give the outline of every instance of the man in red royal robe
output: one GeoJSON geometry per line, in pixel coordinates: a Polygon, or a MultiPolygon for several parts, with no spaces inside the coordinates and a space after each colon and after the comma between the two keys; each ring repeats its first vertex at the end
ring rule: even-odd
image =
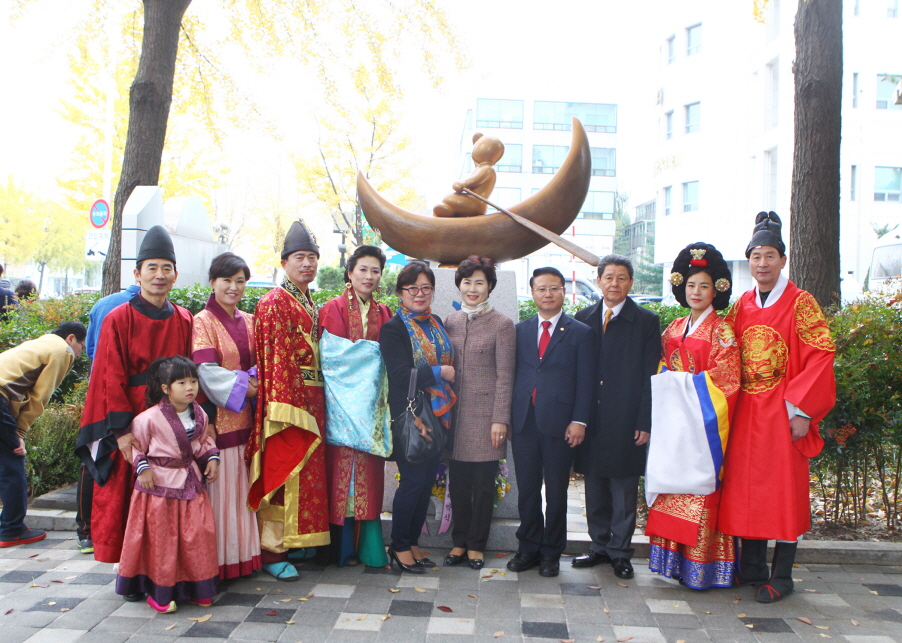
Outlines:
{"type": "Polygon", "coordinates": [[[779,218],[774,212],[757,214],[754,234],[746,252],[756,286],[735,303],[725,319],[732,325],[741,351],[741,383],[724,463],[724,478],[718,527],[721,532],[743,538],[737,584],[759,585],[755,600],[766,603],[775,602],[793,591],[792,570],[799,536],[810,528],[809,459],[819,454],[824,444],[817,425],[835,404],[834,346],[825,317],[814,298],[780,274],[787,262],[779,218]],[[777,539],[771,570],[769,574],[766,555],[768,539],[777,539]]]}
{"type": "MultiPolygon", "coordinates": [[[[89,470],[95,482],[90,532],[93,538],[95,559],[102,562],[119,562],[134,479],[130,456],[123,461],[121,450],[131,451],[130,423],[135,416],[145,410],[146,370],[152,361],[163,356],[190,355],[192,317],[189,311],[171,303],[167,298],[177,277],[176,260],[171,238],[162,226],[154,226],[147,231],[140,247],[134,272],[141,289],[129,302],[119,305],[105,317],[97,346],[76,448],[76,452],[89,470]]],[[[141,600],[142,596],[127,596],[125,600],[141,600]]]]}
{"type": "Polygon", "coordinates": [[[281,261],[286,277],[280,287],[273,289],[258,302],[255,313],[255,336],[259,385],[255,420],[246,455],[250,469],[248,507],[257,512],[261,538],[263,569],[279,580],[296,580],[299,574],[289,560],[289,550],[310,548],[330,544],[325,454],[325,398],[319,351],[319,318],[308,288],[317,273],[319,250],[313,237],[301,222],[294,221],[286,236],[281,261]]]}

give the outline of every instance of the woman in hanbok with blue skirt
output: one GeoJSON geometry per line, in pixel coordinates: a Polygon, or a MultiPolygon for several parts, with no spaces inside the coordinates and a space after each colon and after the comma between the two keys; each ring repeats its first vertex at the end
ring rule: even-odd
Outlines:
{"type": "Polygon", "coordinates": [[[326,460],[333,557],[340,566],[361,563],[373,568],[388,565],[381,525],[385,459],[391,452],[391,435],[388,425],[387,382],[378,342],[381,326],[393,315],[388,307],[375,301],[373,295],[379,285],[387,257],[378,247],[364,245],[357,248],[348,259],[345,275],[346,285],[344,293],[326,303],[320,311],[321,358],[326,390],[326,460]]]}

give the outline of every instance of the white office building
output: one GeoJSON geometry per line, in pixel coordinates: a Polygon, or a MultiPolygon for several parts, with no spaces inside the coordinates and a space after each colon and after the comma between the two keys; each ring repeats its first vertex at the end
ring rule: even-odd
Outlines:
{"type": "MultiPolygon", "coordinates": [[[[774,209],[784,220],[784,238],[788,243],[793,154],[794,80],[792,67],[795,56],[794,25],[797,0],[769,0],[764,24],[754,21],[750,3],[691,1],[660,6],[660,73],[658,87],[658,133],[653,182],[657,197],[655,262],[664,265],[665,280],[676,253],[688,243],[704,239],[720,248],[733,268],[736,293],[752,286],[744,254],[757,211],[774,209]]],[[[902,23],[897,0],[851,0],[844,4],[844,52],[841,168],[841,270],[848,283],[864,282],[877,236],[872,227],[902,224],[902,108],[894,103],[895,84],[902,76],[902,23]]]]}

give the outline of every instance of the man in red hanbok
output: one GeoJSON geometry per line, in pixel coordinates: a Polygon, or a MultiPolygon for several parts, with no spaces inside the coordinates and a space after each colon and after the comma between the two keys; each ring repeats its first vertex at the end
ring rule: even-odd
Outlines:
{"type": "Polygon", "coordinates": [[[834,345],[825,317],[814,298],[780,274],[787,262],[779,217],[773,212],[758,213],[753,236],[746,253],[756,286],[741,297],[727,315],[741,349],[741,384],[724,464],[725,473],[718,526],[722,532],[742,538],[737,585],[757,584],[756,601],[774,603],[793,591],[792,570],[799,537],[810,528],[809,481],[809,459],[819,454],[824,444],[817,425],[835,404],[834,345]],[[768,572],[766,555],[768,539],[777,539],[771,568],[768,572]]]}
{"type": "MultiPolygon", "coordinates": [[[[119,563],[133,484],[131,421],[145,409],[146,369],[158,357],[190,354],[192,319],[191,312],[168,301],[168,296],[177,278],[176,259],[171,238],[163,226],[153,226],[146,233],[139,249],[134,275],[141,289],[131,300],[118,306],[104,318],[92,368],[76,451],[95,480],[91,529],[95,559],[102,562],[119,563]],[[120,449],[129,455],[124,461],[120,449]]],[[[141,600],[142,596],[126,596],[126,600],[141,600]]]]}
{"type": "Polygon", "coordinates": [[[319,351],[319,316],[308,290],[317,273],[319,248],[312,235],[301,222],[294,221],[286,235],[281,262],[286,276],[279,288],[273,289],[259,301],[255,311],[254,326],[259,386],[254,426],[246,451],[250,470],[248,506],[258,514],[264,570],[280,580],[297,580],[299,574],[289,561],[289,550],[312,548],[330,543],[325,451],[325,398],[319,351]]]}

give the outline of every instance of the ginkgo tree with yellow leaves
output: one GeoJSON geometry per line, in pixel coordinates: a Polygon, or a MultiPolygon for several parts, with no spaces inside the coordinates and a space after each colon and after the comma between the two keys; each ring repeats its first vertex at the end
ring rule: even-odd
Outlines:
{"type": "MultiPolygon", "coordinates": [[[[316,92],[336,111],[336,120],[349,118],[353,111],[342,112],[342,89],[347,61],[365,60],[380,98],[398,96],[397,66],[406,56],[415,55],[424,74],[434,86],[441,83],[443,71],[450,66],[462,67],[465,61],[456,46],[456,39],[441,9],[431,0],[381,0],[365,3],[352,0],[274,0],[264,3],[254,0],[222,0],[218,9],[230,25],[229,44],[240,47],[249,61],[266,74],[273,58],[288,58],[309,68],[318,84],[316,92]]],[[[104,267],[103,294],[118,291],[120,280],[121,232],[121,210],[136,185],[158,185],[172,104],[181,100],[174,89],[183,79],[190,99],[204,108],[206,127],[215,125],[217,101],[225,101],[227,117],[236,122],[254,122],[277,135],[255,102],[239,90],[234,75],[220,62],[219,53],[227,45],[210,36],[197,16],[186,15],[192,0],[143,0],[140,56],[129,91],[129,118],[118,182],[114,197],[112,238],[104,267]]],[[[36,0],[15,0],[21,12],[36,0]]],[[[110,0],[93,0],[95,8],[117,4],[110,0]]],[[[345,132],[334,133],[345,138],[345,132]]]]}

